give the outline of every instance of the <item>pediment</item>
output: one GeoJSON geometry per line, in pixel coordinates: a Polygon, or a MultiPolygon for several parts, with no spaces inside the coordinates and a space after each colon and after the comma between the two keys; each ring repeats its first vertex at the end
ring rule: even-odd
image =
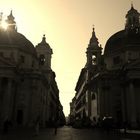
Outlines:
{"type": "Polygon", "coordinates": [[[0,56],[0,68],[3,67],[14,67],[15,66],[14,62],[11,61],[11,60],[0,56]]]}

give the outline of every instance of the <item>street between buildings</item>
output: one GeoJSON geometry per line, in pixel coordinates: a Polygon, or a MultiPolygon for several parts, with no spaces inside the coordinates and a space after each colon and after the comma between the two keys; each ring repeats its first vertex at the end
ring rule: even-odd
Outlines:
{"type": "Polygon", "coordinates": [[[60,128],[59,129],[58,127],[57,132],[55,136],[55,129],[53,128],[44,129],[40,129],[39,134],[40,135],[35,135],[35,134],[34,130],[30,128],[26,129],[21,128],[14,130],[9,130],[8,134],[0,134],[0,140],[139,140],[140,138],[140,134],[128,133],[127,134],[115,132],[112,131],[108,132],[97,129],[76,129],[71,127],[65,126],[60,128]]]}

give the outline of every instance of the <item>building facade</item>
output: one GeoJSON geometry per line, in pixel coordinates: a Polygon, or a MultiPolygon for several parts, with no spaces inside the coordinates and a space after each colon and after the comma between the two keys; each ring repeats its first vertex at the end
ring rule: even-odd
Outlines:
{"type": "Polygon", "coordinates": [[[139,86],[140,82],[140,24],[140,14],[132,5],[130,10],[126,13],[126,21],[125,28],[111,36],[108,40],[105,46],[103,54],[102,52],[102,48],[98,45],[98,41],[93,31],[92,37],[90,41],[89,45],[87,49],[87,62],[86,66],[81,71],[85,70],[80,75],[76,87],[76,91],[77,91],[75,96],[77,101],[82,99],[83,94],[86,98],[86,103],[81,105],[78,110],[82,110],[82,108],[85,108],[85,113],[91,120],[93,116],[94,117],[99,118],[108,117],[112,117],[117,125],[122,126],[125,122],[129,127],[136,127],[140,126],[140,110],[139,106],[140,106],[139,102],[140,98],[139,94],[140,90],[139,86]],[[86,112],[89,108],[89,113],[86,112]]]}
{"type": "Polygon", "coordinates": [[[97,94],[92,90],[88,87],[88,85],[91,81],[93,75],[94,75],[99,71],[102,69],[103,65],[101,65],[102,61],[102,48],[99,44],[98,40],[95,34],[94,27],[93,29],[92,36],[89,42],[89,44],[86,52],[87,56],[87,62],[85,66],[81,71],[77,84],[75,90],[76,91],[75,98],[76,99],[75,104],[75,110],[77,119],[81,119],[87,117],[93,120],[94,117],[97,116],[97,94]]]}
{"type": "Polygon", "coordinates": [[[13,122],[14,126],[21,126],[32,126],[38,117],[39,118],[41,126],[46,126],[49,121],[53,122],[58,115],[59,114],[63,113],[62,106],[59,100],[59,90],[56,83],[55,78],[55,74],[51,67],[51,60],[52,50],[49,45],[46,41],[45,34],[43,37],[41,42],[35,48],[33,45],[25,36],[17,32],[16,21],[15,23],[14,17],[11,10],[10,16],[9,14],[6,21],[8,26],[6,30],[0,26],[0,126],[2,126],[6,120],[13,122]]]}
{"type": "Polygon", "coordinates": [[[70,102],[70,113],[67,120],[67,124],[72,125],[74,122],[76,118],[76,109],[75,111],[76,107],[75,109],[76,105],[75,107],[76,103],[75,100],[76,102],[75,96],[72,100],[72,102],[70,102]]]}

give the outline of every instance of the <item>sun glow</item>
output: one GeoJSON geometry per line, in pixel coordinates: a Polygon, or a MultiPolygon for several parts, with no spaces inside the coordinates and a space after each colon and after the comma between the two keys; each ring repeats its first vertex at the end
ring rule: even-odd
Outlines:
{"type": "Polygon", "coordinates": [[[4,21],[2,21],[1,26],[2,28],[6,30],[8,26],[8,24],[4,21]]]}

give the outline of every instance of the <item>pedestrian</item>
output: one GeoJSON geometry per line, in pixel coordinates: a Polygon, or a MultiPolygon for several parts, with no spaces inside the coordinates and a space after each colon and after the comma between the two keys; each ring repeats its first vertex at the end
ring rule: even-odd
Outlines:
{"type": "Polygon", "coordinates": [[[39,127],[40,117],[38,116],[35,122],[35,135],[38,136],[39,134],[39,127]]]}
{"type": "Polygon", "coordinates": [[[8,133],[9,125],[9,120],[7,118],[4,122],[3,127],[3,133],[6,134],[8,133]]]}
{"type": "Polygon", "coordinates": [[[54,128],[55,126],[54,133],[56,136],[57,134],[57,130],[58,124],[58,120],[56,118],[56,121],[54,123],[54,128]]]}
{"type": "Polygon", "coordinates": [[[96,126],[96,118],[94,116],[93,119],[91,123],[92,128],[95,128],[96,126]]]}
{"type": "Polygon", "coordinates": [[[127,132],[127,121],[125,121],[123,125],[124,129],[124,134],[128,133],[127,132]]]}

